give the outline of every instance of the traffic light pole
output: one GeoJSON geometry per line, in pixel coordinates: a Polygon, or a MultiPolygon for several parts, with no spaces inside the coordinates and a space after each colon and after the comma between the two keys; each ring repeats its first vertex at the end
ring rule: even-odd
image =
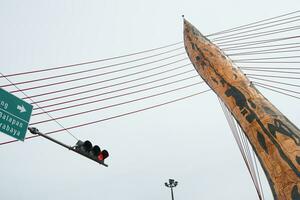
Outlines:
{"type": "Polygon", "coordinates": [[[109,166],[102,161],[97,161],[92,159],[87,155],[80,153],[82,152],[77,151],[72,147],[65,144],[51,137],[49,137],[49,136],[42,133],[36,128],[32,127],[29,127],[28,130],[33,134],[38,135],[55,143],[70,150],[79,154],[96,162],[106,167],[107,167],[109,166]]]}

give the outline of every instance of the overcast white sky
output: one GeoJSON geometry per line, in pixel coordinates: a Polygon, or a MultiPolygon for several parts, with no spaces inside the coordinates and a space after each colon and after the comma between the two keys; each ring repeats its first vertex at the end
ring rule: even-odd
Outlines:
{"type": "MultiPolygon", "coordinates": [[[[41,138],[0,146],[0,199],[6,200],[41,199],[95,199],[114,200],[118,199],[139,200],[161,200],[170,199],[170,190],[163,185],[170,178],[176,179],[179,183],[174,192],[176,200],[198,199],[217,200],[223,199],[238,200],[250,200],[257,199],[255,189],[215,95],[211,92],[193,98],[144,112],[70,131],[77,137],[83,140],[88,139],[106,149],[112,154],[107,160],[108,169],[41,138]]],[[[180,1],[169,0],[161,1],[154,0],[148,1],[117,1],[113,0],[89,1],[63,1],[59,0],[37,1],[0,0],[0,7],[0,72],[6,74],[45,68],[121,55],[182,41],[182,14],[203,33],[207,34],[266,18],[297,10],[300,5],[299,0],[276,1],[272,0],[261,1],[257,0],[247,1],[234,0],[226,1],[194,1],[190,0],[180,1]]],[[[60,122],[67,126],[118,114],[204,90],[206,86],[199,86],[152,100],[107,111],[103,111],[60,122]]],[[[299,127],[299,101],[266,92],[267,97],[299,127]]],[[[52,136],[70,145],[76,143],[70,135],[64,133],[52,136]]],[[[43,132],[57,128],[55,123],[37,127],[43,132]]],[[[267,184],[263,182],[267,200],[272,198],[267,184]]],[[[8,136],[1,134],[0,141],[11,140],[8,136]]],[[[11,79],[16,82],[22,79],[11,79]]],[[[125,96],[122,100],[130,100],[125,96]]],[[[116,100],[111,102],[115,103],[121,100],[116,100]]]]}

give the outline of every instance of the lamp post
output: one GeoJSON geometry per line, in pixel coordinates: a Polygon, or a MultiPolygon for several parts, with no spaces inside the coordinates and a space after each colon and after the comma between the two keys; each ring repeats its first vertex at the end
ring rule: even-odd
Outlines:
{"type": "Polygon", "coordinates": [[[165,186],[170,188],[171,190],[171,194],[172,200],[174,200],[173,187],[176,187],[178,183],[178,182],[173,179],[169,179],[169,183],[165,182],[165,186]]]}

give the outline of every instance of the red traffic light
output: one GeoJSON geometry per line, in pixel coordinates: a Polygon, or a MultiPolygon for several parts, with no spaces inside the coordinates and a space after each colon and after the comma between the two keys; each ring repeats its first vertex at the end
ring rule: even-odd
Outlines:
{"type": "Polygon", "coordinates": [[[107,150],[103,150],[103,152],[102,150],[98,156],[98,160],[104,161],[108,156],[109,158],[109,154],[107,150]]]}
{"type": "Polygon", "coordinates": [[[74,147],[77,152],[95,161],[100,163],[104,163],[104,161],[109,155],[108,151],[106,150],[101,151],[100,147],[97,145],[93,146],[91,142],[87,140],[84,142],[79,140],[74,147]]]}

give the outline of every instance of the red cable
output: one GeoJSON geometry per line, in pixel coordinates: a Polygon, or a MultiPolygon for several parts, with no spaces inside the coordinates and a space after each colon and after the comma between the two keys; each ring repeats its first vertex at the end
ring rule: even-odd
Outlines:
{"type": "MultiPolygon", "coordinates": [[[[187,71],[175,74],[176,75],[173,75],[158,79],[144,83],[139,84],[115,90],[102,93],[100,93],[93,95],[88,96],[75,99],[74,99],[67,101],[51,104],[45,106],[41,106],[33,108],[33,110],[43,109],[46,108],[64,104],[76,101],[79,101],[85,99],[96,97],[108,94],[125,90],[141,86],[146,85],[152,83],[153,83],[164,80],[178,76],[179,76],[186,73],[194,71],[195,70],[191,70],[187,71]]],[[[93,89],[93,91],[100,89],[102,88],[95,88],[97,89],[93,89]]],[[[82,94],[84,92],[79,92],[78,94],[82,94]]],[[[34,102],[35,104],[38,102],[34,102]]],[[[83,91],[85,92],[87,91],[83,91]]],[[[73,97],[73,94],[72,95],[73,97]]]]}
{"type": "Polygon", "coordinates": [[[146,99],[161,95],[176,91],[182,89],[197,85],[199,84],[199,82],[197,83],[191,84],[189,85],[174,89],[170,90],[160,93],[152,95],[139,98],[128,101],[127,101],[120,103],[109,105],[107,106],[94,109],[91,109],[86,111],[78,112],[73,114],[61,116],[59,117],[53,118],[46,120],[44,120],[36,122],[30,124],[30,126],[43,123],[49,122],[55,120],[55,121],[59,119],[67,118],[75,116],[84,114],[101,110],[106,109],[113,107],[130,103],[146,99]]]}
{"type": "MultiPolygon", "coordinates": [[[[8,84],[0,86],[1,87],[15,86],[16,85],[25,84],[34,82],[48,80],[50,79],[63,77],[73,75],[79,74],[87,72],[96,71],[102,69],[110,68],[113,67],[130,63],[146,59],[151,58],[165,54],[181,49],[183,48],[182,47],[178,48],[167,51],[149,56],[143,57],[141,58],[119,63],[107,65],[90,69],[69,73],[58,75],[47,77],[32,80],[17,82],[13,84],[8,84]]],[[[133,68],[131,67],[127,68],[126,68],[110,72],[111,73],[112,73],[129,69],[133,68]]]]}
{"type": "MultiPolygon", "coordinates": [[[[152,74],[142,77],[125,81],[118,83],[101,87],[84,91],[82,91],[66,95],[60,96],[55,97],[42,100],[33,102],[32,104],[35,104],[50,101],[62,98],[73,96],[79,94],[87,93],[93,91],[110,88],[111,87],[117,86],[129,83],[147,78],[159,75],[172,71],[182,68],[191,64],[184,64],[186,65],[179,66],[168,70],[164,70],[164,71],[152,74]]],[[[135,74],[129,74],[131,75],[125,75],[118,77],[113,78],[111,79],[107,79],[102,81],[98,81],[96,82],[97,84],[114,80],[121,78],[127,77],[135,74]]],[[[179,73],[178,75],[180,74],[184,74],[195,70],[193,69],[187,71],[179,73]]],[[[87,85],[82,85],[84,86],[88,85],[92,85],[95,86],[92,84],[85,84],[87,85]]],[[[83,87],[81,86],[76,86],[75,88],[83,87]]],[[[136,74],[140,73],[142,72],[137,72],[136,74]]],[[[150,71],[148,70],[143,70],[146,71],[150,71]]],[[[75,89],[73,87],[72,89],[75,89]]]]}
{"type": "MultiPolygon", "coordinates": [[[[113,119],[118,118],[136,113],[152,109],[154,108],[163,106],[169,104],[179,101],[195,96],[199,95],[206,92],[210,91],[212,89],[208,89],[208,90],[203,91],[190,95],[180,98],[159,104],[141,109],[125,113],[102,119],[81,124],[65,128],[66,129],[60,129],[44,133],[44,134],[49,135],[55,133],[61,132],[67,130],[69,130],[81,127],[106,121],[113,119]]],[[[16,142],[19,140],[11,140],[9,141],[8,141],[0,143],[0,145],[3,145],[16,142]]],[[[35,136],[30,136],[25,138],[27,141],[27,139],[31,139],[39,136],[37,135],[33,135],[35,136]]]]}
{"type": "MultiPolygon", "coordinates": [[[[92,78],[109,74],[116,72],[124,71],[125,70],[129,69],[129,68],[125,68],[127,69],[122,69],[108,72],[104,73],[96,74],[88,76],[82,77],[79,78],[62,81],[49,84],[42,85],[38,86],[21,89],[12,91],[10,91],[10,93],[14,93],[24,91],[41,88],[57,85],[63,84],[67,83],[81,80],[86,79],[92,78]]],[[[186,53],[181,53],[179,54],[178,54],[161,59],[154,61],[142,64],[137,65],[130,67],[131,68],[130,69],[142,66],[158,62],[165,60],[181,55],[185,54],[186,53]]]]}
{"type": "Polygon", "coordinates": [[[171,44],[159,47],[134,53],[118,56],[102,59],[95,60],[86,62],[77,63],[75,64],[65,65],[57,67],[44,69],[40,70],[36,70],[19,73],[12,74],[8,74],[3,76],[0,76],[0,78],[15,76],[23,75],[28,74],[40,72],[49,71],[60,69],[73,67],[83,65],[95,63],[100,62],[107,61],[115,59],[122,58],[126,57],[140,54],[144,53],[161,49],[166,48],[172,46],[176,46],[174,45],[181,44],[182,42],[182,41],[171,44]]]}
{"type": "MultiPolygon", "coordinates": [[[[199,75],[195,75],[193,76],[179,80],[174,81],[159,85],[138,90],[131,92],[130,92],[123,94],[117,95],[110,97],[105,98],[96,100],[83,103],[80,103],[65,107],[44,111],[37,113],[32,114],[32,116],[54,112],[71,108],[76,107],[78,107],[90,104],[99,102],[116,98],[126,96],[131,94],[135,94],[141,92],[147,91],[153,89],[176,83],[187,80],[192,78],[199,77],[199,75]]],[[[72,99],[74,100],[71,100],[67,103],[78,101],[78,99],[72,99]]],[[[88,99],[84,97],[82,98],[80,98],[80,100],[84,99],[88,99]]],[[[56,105],[60,105],[63,103],[59,103],[56,105]]],[[[92,95],[95,96],[100,96],[98,95],[92,95]]],[[[204,82],[199,82],[202,83],[204,82]]]]}

